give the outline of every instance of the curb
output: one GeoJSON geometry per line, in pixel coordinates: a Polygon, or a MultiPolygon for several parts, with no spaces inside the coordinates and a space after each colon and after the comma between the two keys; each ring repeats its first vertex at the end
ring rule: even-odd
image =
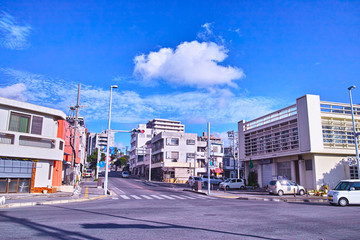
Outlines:
{"type": "Polygon", "coordinates": [[[183,191],[192,192],[197,194],[208,195],[206,192],[200,192],[187,189],[183,189],[183,191]]]}
{"type": "Polygon", "coordinates": [[[0,206],[0,210],[2,208],[8,208],[23,207],[41,205],[47,205],[60,204],[78,202],[82,202],[100,199],[108,196],[106,195],[102,195],[104,196],[100,196],[89,198],[72,199],[66,200],[59,200],[40,202],[33,202],[15,203],[11,203],[0,206]]]}

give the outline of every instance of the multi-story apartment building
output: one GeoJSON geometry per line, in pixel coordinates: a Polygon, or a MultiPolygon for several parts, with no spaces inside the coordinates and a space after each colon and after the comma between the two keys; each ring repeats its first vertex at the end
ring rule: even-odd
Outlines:
{"type": "MultiPolygon", "coordinates": [[[[230,178],[237,178],[237,164],[238,166],[237,157],[237,153],[236,151],[234,156],[234,153],[233,155],[234,149],[231,145],[230,147],[225,147],[224,149],[223,166],[224,176],[230,178]]],[[[242,177],[241,174],[240,177],[242,177]]]]}
{"type": "MultiPolygon", "coordinates": [[[[211,174],[218,176],[222,176],[223,174],[223,165],[224,149],[224,145],[221,139],[222,138],[215,137],[212,135],[210,135],[210,139],[211,151],[210,156],[211,154],[210,170],[211,174]]],[[[208,138],[206,132],[203,132],[203,136],[198,136],[197,139],[197,152],[196,156],[197,162],[199,167],[196,173],[196,175],[200,175],[207,174],[207,169],[206,165],[207,161],[207,142],[208,138]]]]}
{"type": "Polygon", "coordinates": [[[154,120],[150,120],[146,125],[146,128],[152,129],[153,136],[163,131],[172,132],[184,132],[185,130],[185,126],[179,121],[170,120],[164,119],[152,119],[154,120]]]}
{"type": "Polygon", "coordinates": [[[145,143],[150,140],[156,135],[164,131],[169,132],[184,132],[185,126],[179,121],[164,119],[154,119],[149,121],[146,125],[144,124],[139,124],[137,128],[139,130],[143,130],[143,134],[135,131],[131,133],[131,147],[129,152],[130,156],[129,160],[130,170],[133,174],[143,176],[146,174],[145,167],[143,159],[144,149],[146,148],[145,143]]]}
{"type": "MultiPolygon", "coordinates": [[[[296,100],[296,104],[247,122],[243,121],[238,122],[240,159],[245,164],[245,176],[251,171],[256,171],[258,175],[258,184],[265,187],[274,176],[281,176],[286,177],[310,189],[318,188],[322,185],[328,185],[333,188],[340,179],[357,178],[357,167],[349,163],[348,159],[355,156],[355,145],[350,108],[349,104],[320,101],[320,97],[316,95],[306,95],[296,100]]],[[[355,117],[357,132],[360,127],[360,106],[355,104],[355,117]]]]}
{"type": "Polygon", "coordinates": [[[194,171],[194,165],[196,160],[197,144],[196,146],[197,138],[197,134],[180,132],[161,132],[151,139],[152,153],[151,157],[152,161],[152,175],[154,179],[158,179],[166,181],[170,181],[170,179],[176,179],[179,181],[186,181],[190,175],[192,175],[194,171]]]}
{"type": "Polygon", "coordinates": [[[131,134],[131,143],[130,141],[131,147],[129,153],[129,167],[132,174],[141,176],[145,176],[146,172],[145,170],[144,157],[147,151],[146,144],[152,137],[152,129],[146,128],[146,124],[139,124],[137,128],[139,130],[144,132],[139,132],[133,131],[131,134]]]}
{"type": "Polygon", "coordinates": [[[52,191],[54,187],[61,185],[61,178],[64,149],[64,139],[58,138],[58,120],[65,120],[65,115],[62,111],[18,101],[0,97],[0,192],[16,193],[19,192],[33,192],[52,191]]]}
{"type": "MultiPolygon", "coordinates": [[[[102,150],[107,146],[107,130],[104,131],[100,133],[90,133],[92,132],[87,133],[86,147],[87,155],[91,155],[95,150],[99,148],[102,150]]],[[[115,133],[112,131],[110,131],[109,138],[109,145],[110,147],[114,147],[115,145],[115,133]]]]}

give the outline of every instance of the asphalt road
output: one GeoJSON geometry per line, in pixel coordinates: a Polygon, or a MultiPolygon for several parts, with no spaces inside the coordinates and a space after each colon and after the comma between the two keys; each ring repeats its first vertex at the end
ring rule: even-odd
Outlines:
{"type": "Polygon", "coordinates": [[[281,202],[247,201],[234,199],[216,198],[182,191],[178,188],[169,188],[150,183],[144,183],[140,180],[120,178],[116,175],[111,174],[109,186],[116,194],[111,198],[87,202],[60,205],[38,206],[23,208],[4,209],[0,210],[0,239],[142,239],[167,239],[312,239],[360,239],[359,217],[360,213],[360,207],[349,206],[344,208],[325,205],[309,204],[295,204],[281,202]]]}

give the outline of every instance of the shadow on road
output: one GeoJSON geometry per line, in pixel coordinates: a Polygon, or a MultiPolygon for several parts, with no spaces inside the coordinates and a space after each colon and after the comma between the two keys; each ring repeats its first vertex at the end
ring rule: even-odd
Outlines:
{"type": "MultiPolygon", "coordinates": [[[[50,238],[61,239],[66,240],[75,239],[79,239],[79,238],[83,239],[100,240],[100,239],[89,235],[83,234],[77,231],[69,231],[62,228],[53,227],[46,225],[34,222],[31,221],[25,218],[18,218],[6,215],[6,212],[0,212],[0,222],[14,223],[25,226],[26,227],[32,230],[39,232],[38,236],[44,237],[48,236],[50,238]]],[[[14,228],[14,235],[12,236],[16,236],[16,228],[14,228]]]]}
{"type": "Polygon", "coordinates": [[[233,236],[250,237],[259,239],[276,240],[280,240],[277,238],[270,238],[256,235],[231,232],[218,230],[210,229],[199,227],[193,227],[181,225],[167,223],[149,220],[145,220],[123,216],[119,216],[112,214],[105,213],[92,211],[81,209],[77,209],[59,206],[51,206],[57,208],[76,211],[100,215],[129,220],[148,223],[149,224],[123,224],[105,223],[97,224],[99,223],[93,224],[82,224],[82,227],[86,229],[105,229],[109,228],[114,229],[128,229],[132,228],[139,229],[185,229],[190,230],[205,231],[215,233],[233,235],[233,236]]]}

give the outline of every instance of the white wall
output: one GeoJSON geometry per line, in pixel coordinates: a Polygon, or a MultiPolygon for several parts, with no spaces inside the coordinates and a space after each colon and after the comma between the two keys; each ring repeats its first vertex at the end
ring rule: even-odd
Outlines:
{"type": "Polygon", "coordinates": [[[329,185],[330,189],[331,188],[335,187],[338,182],[343,179],[346,179],[348,174],[346,172],[347,161],[347,157],[345,156],[335,156],[319,155],[315,155],[314,158],[315,168],[316,184],[317,188],[324,184],[329,185]]]}
{"type": "Polygon", "coordinates": [[[53,162],[48,161],[44,161],[40,160],[40,161],[36,163],[36,170],[34,187],[44,187],[51,186],[52,184],[52,176],[53,174],[51,173],[50,179],[48,179],[49,175],[49,165],[51,165],[51,171],[53,171],[53,162]]]}

